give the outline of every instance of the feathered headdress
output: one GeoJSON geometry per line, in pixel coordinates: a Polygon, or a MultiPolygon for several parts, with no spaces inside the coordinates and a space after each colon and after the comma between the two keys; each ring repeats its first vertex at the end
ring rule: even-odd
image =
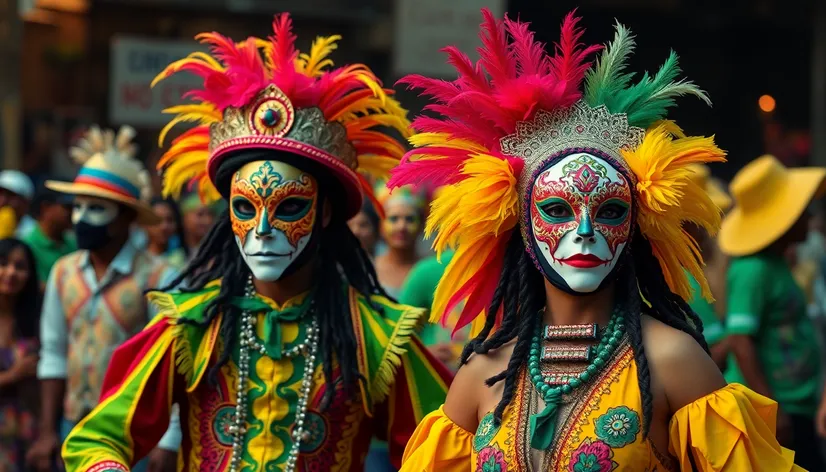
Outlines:
{"type": "Polygon", "coordinates": [[[109,129],[103,131],[94,124],[69,152],[73,160],[82,167],[73,182],[46,181],[46,187],[63,193],[104,198],[122,203],[136,210],[139,223],[152,224],[157,221],[157,217],[148,205],[152,192],[150,176],[143,164],[135,158],[137,147],[131,142],[137,133],[131,126],[122,126],[116,135],[114,131],[109,129]]]}
{"type": "Polygon", "coordinates": [[[427,181],[446,186],[435,199],[426,226],[426,236],[437,233],[434,244],[438,254],[450,246],[457,249],[437,289],[432,312],[433,321],[443,319],[463,300],[467,302],[454,331],[475,320],[488,307],[501,273],[506,244],[519,221],[524,232],[527,222],[525,201],[533,173],[556,155],[575,149],[598,149],[625,166],[635,180],[634,188],[639,207],[638,223],[642,232],[650,241],[672,290],[686,298],[689,291],[683,268],[700,280],[706,296],[709,292],[699,264],[697,244],[682,230],[682,221],[693,221],[712,231],[719,226],[720,216],[703,192],[694,189],[686,174],[687,164],[723,160],[724,153],[708,138],[686,138],[673,122],[656,123],[678,95],[693,94],[707,100],[706,95],[690,82],[675,80],[680,71],[674,53],[653,78],[646,74],[634,85],[624,67],[635,44],[627,30],[618,24],[616,38],[604,51],[592,70],[587,58],[602,47],[581,45],[582,31],[573,12],[564,19],[560,39],[550,57],[523,22],[495,19],[487,9],[482,11],[480,60],[475,64],[453,46],[444,49],[459,78],[450,82],[413,75],[401,80],[434,99],[425,109],[441,114],[441,118],[416,117],[412,126],[420,132],[409,140],[417,148],[407,153],[390,182],[391,187],[427,181]]]}
{"type": "Polygon", "coordinates": [[[216,172],[224,158],[235,151],[253,148],[288,152],[311,160],[327,168],[343,185],[347,199],[347,217],[359,212],[362,193],[373,199],[372,187],[360,172],[375,178],[387,178],[391,168],[397,164],[406,149],[395,139],[373,128],[380,126],[393,128],[407,138],[410,133],[406,112],[390,95],[393,90],[383,89],[379,80],[367,66],[359,64],[330,69],[333,64],[328,55],[336,49],[339,36],[319,37],[313,43],[309,53],[300,53],[296,48],[289,15],[285,13],[275,17],[272,36],[266,39],[251,37],[239,44],[217,33],[203,33],[195,37],[210,46],[212,55],[199,51],[171,64],[154,79],[153,84],[179,71],[188,71],[204,78],[203,87],[185,94],[198,102],[168,108],[165,112],[177,115],[162,130],[159,139],[162,144],[168,131],[179,122],[198,122],[197,126],[178,137],[158,163],[158,168],[164,170],[164,193],[175,195],[194,178],[204,199],[209,202],[220,197],[215,186],[216,172]]]}

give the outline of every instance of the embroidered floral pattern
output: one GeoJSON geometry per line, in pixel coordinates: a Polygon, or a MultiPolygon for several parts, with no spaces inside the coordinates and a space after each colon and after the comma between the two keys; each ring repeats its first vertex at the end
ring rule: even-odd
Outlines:
{"type": "Polygon", "coordinates": [[[639,415],[625,406],[618,407],[609,409],[606,413],[602,415],[595,420],[595,430],[597,437],[613,448],[620,448],[625,446],[634,442],[640,430],[640,424],[639,415]]]}
{"type": "Polygon", "coordinates": [[[499,427],[496,423],[492,413],[489,413],[484,416],[480,422],[475,436],[474,437],[473,445],[476,452],[478,452],[488,445],[498,432],[499,427]]]}
{"type": "Polygon", "coordinates": [[[504,458],[504,454],[502,450],[496,446],[488,446],[480,451],[477,457],[476,472],[507,472],[508,468],[504,458]]]}
{"type": "Polygon", "coordinates": [[[300,451],[304,454],[313,453],[324,443],[327,436],[327,426],[323,417],[319,414],[313,411],[307,411],[306,416],[304,421],[306,438],[303,438],[300,444],[300,451]]]}
{"type": "Polygon", "coordinates": [[[609,472],[614,470],[619,465],[612,460],[613,454],[612,448],[602,441],[593,441],[587,439],[573,452],[568,468],[568,472],[609,472]]]}
{"type": "Polygon", "coordinates": [[[235,408],[234,406],[225,406],[217,411],[213,423],[213,432],[218,443],[224,446],[232,446],[233,438],[230,432],[230,428],[233,423],[235,408]]]}

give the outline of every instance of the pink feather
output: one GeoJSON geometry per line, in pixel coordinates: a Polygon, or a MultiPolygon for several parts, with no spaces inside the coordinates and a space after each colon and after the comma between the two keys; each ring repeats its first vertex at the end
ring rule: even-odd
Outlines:
{"type": "Polygon", "coordinates": [[[481,28],[480,37],[483,45],[478,50],[480,57],[480,62],[489,75],[494,86],[501,86],[516,75],[515,61],[510,57],[507,37],[503,22],[495,18],[488,8],[482,9],[483,21],[481,28]]]}
{"type": "Polygon", "coordinates": [[[253,39],[249,39],[239,47],[225,37],[216,35],[202,35],[203,39],[213,45],[214,55],[220,58],[226,68],[225,72],[213,71],[204,76],[203,89],[190,91],[183,95],[197,99],[213,103],[218,109],[222,110],[228,107],[239,107],[244,105],[255,95],[267,85],[267,73],[253,39]]]}
{"type": "Polygon", "coordinates": [[[457,70],[458,74],[458,78],[456,84],[464,88],[470,88],[480,92],[485,91],[490,91],[491,86],[481,66],[481,63],[473,64],[468,56],[453,46],[449,46],[442,49],[448,56],[447,62],[457,70]]]}
{"type": "Polygon", "coordinates": [[[421,89],[419,96],[427,96],[431,97],[436,101],[440,103],[445,103],[454,98],[462,90],[455,83],[439,79],[431,78],[418,75],[409,75],[396,82],[396,85],[406,85],[408,89],[421,89]]]}
{"type": "Polygon", "coordinates": [[[547,74],[549,70],[549,61],[545,51],[544,44],[534,41],[534,33],[529,30],[529,24],[511,20],[507,16],[504,20],[505,28],[512,37],[511,50],[511,55],[516,62],[517,66],[517,72],[521,75],[532,75],[547,74]]]}
{"type": "Polygon", "coordinates": [[[387,184],[388,188],[394,188],[406,185],[412,185],[418,187],[424,185],[431,185],[437,187],[452,184],[461,180],[462,175],[460,172],[461,166],[467,158],[467,156],[451,156],[438,159],[429,159],[413,161],[405,161],[404,165],[398,166],[391,170],[391,177],[387,184]]]}
{"type": "Polygon", "coordinates": [[[586,47],[580,42],[585,29],[576,27],[581,19],[575,16],[575,11],[571,11],[565,18],[561,28],[560,41],[555,44],[556,53],[550,60],[551,69],[558,79],[570,81],[578,85],[583,79],[591,63],[587,61],[588,56],[602,49],[602,45],[593,45],[586,47]]]}
{"type": "Polygon", "coordinates": [[[420,132],[445,133],[452,135],[454,138],[463,139],[474,141],[485,147],[492,149],[498,141],[498,137],[494,135],[480,133],[479,130],[472,127],[468,124],[457,119],[447,119],[443,120],[422,115],[413,120],[412,127],[420,132]]]}
{"type": "Polygon", "coordinates": [[[466,300],[465,305],[453,330],[452,334],[454,334],[470,323],[485,310],[489,308],[491,302],[502,271],[506,246],[506,243],[509,239],[510,231],[497,239],[496,246],[492,248],[481,269],[465,282],[453,296],[449,299],[441,319],[442,325],[445,326],[449,315],[462,300],[466,300]]]}

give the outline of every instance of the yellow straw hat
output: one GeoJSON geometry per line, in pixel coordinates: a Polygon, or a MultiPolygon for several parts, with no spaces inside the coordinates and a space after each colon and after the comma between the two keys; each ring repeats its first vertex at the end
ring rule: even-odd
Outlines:
{"type": "Polygon", "coordinates": [[[711,176],[710,168],[704,164],[693,164],[687,167],[691,172],[690,178],[699,186],[705,190],[712,202],[720,208],[724,212],[728,211],[732,205],[732,200],[724,189],[720,181],[711,176]]]}
{"type": "Polygon", "coordinates": [[[730,256],[742,256],[754,254],[766,248],[786,233],[802,215],[812,200],[823,192],[826,178],[826,168],[813,167],[788,169],[774,157],[769,155],[764,155],[754,160],[738,172],[730,186],[730,191],[735,201],[735,206],[723,221],[718,241],[722,252],[730,256]]]}
{"type": "Polygon", "coordinates": [[[93,126],[78,146],[71,149],[72,157],[83,166],[73,182],[46,181],[45,186],[55,191],[67,194],[102,198],[123,204],[135,210],[137,215],[136,220],[139,224],[153,225],[160,220],[148,204],[151,193],[148,173],[142,164],[134,158],[135,148],[130,142],[135,130],[123,126],[116,137],[112,130],[101,131],[97,126],[93,126]]]}

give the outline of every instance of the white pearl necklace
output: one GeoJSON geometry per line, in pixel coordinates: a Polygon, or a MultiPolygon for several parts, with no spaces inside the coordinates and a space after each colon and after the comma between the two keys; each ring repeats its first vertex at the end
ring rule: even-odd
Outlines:
{"type": "MultiPolygon", "coordinates": [[[[245,389],[249,375],[250,363],[250,350],[256,350],[262,355],[266,354],[265,346],[258,342],[255,331],[256,316],[245,310],[242,314],[240,338],[239,358],[237,386],[236,407],[233,423],[230,427],[230,433],[233,438],[233,445],[230,472],[240,472],[243,455],[247,413],[247,397],[245,389]]],[[[296,345],[282,353],[287,358],[293,358],[303,354],[305,359],[305,369],[299,394],[299,399],[292,436],[293,440],[286,466],[285,472],[293,472],[297,464],[301,441],[309,439],[309,434],[304,432],[304,422],[313,381],[313,376],[318,344],[319,331],[317,321],[313,318],[308,328],[305,342],[296,345]]],[[[256,295],[251,276],[246,287],[246,296],[250,298],[256,295]]],[[[308,312],[313,312],[313,301],[308,312]]]]}

